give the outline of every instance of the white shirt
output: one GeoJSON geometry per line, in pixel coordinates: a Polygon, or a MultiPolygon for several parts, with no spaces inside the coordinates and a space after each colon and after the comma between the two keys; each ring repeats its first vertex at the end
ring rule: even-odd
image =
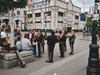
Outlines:
{"type": "Polygon", "coordinates": [[[7,37],[6,33],[2,31],[1,34],[1,38],[6,38],[7,37]]]}

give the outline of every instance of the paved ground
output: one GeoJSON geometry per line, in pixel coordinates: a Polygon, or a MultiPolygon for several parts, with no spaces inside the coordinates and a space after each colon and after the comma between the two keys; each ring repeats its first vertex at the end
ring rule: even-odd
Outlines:
{"type": "MultiPolygon", "coordinates": [[[[0,69],[0,75],[55,75],[53,74],[57,75],[55,74],[60,75],[86,75],[86,69],[88,62],[87,60],[89,55],[88,56],[89,52],[89,44],[92,42],[90,41],[92,39],[90,39],[91,37],[86,37],[84,38],[82,37],[82,33],[76,33],[76,38],[77,36],[75,43],[75,54],[73,55],[69,55],[70,50],[68,40],[67,40],[66,44],[67,42],[67,52],[65,54],[65,58],[59,58],[60,52],[59,54],[59,50],[58,43],[56,44],[54,54],[54,63],[48,63],[44,62],[47,60],[47,47],[45,44],[45,52],[42,56],[42,58],[36,58],[36,60],[34,62],[28,63],[26,67],[25,68],[21,68],[18,66],[14,68],[8,69],[0,69]],[[89,38],[89,40],[86,40],[89,38]]],[[[98,41],[98,45],[100,45],[100,41],[98,41]]]]}

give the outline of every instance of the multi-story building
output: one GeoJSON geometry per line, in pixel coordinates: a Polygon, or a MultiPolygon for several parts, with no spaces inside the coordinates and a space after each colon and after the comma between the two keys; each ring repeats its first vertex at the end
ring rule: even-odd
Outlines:
{"type": "Polygon", "coordinates": [[[41,2],[43,1],[35,3],[34,4],[34,8],[32,10],[33,14],[34,12],[33,17],[33,27],[40,29],[42,28],[43,30],[44,28],[51,29],[58,29],[56,28],[60,29],[65,26],[67,26],[67,24],[72,24],[74,30],[79,30],[81,29],[80,24],[80,20],[81,8],[74,5],[73,4],[71,0],[68,1],[70,2],[66,2],[63,0],[50,0],[50,2],[41,2]]]}
{"type": "MultiPolygon", "coordinates": [[[[22,9],[15,9],[14,13],[15,13],[14,21],[15,23],[14,28],[19,27],[17,26],[21,27],[22,30],[26,30],[24,29],[29,28],[45,29],[54,29],[54,30],[58,28],[59,29],[60,29],[65,26],[67,26],[67,24],[72,24],[73,31],[74,30],[79,30],[81,29],[80,20],[81,8],[77,6],[74,5],[71,0],[70,0],[67,2],[66,2],[63,0],[50,0],[50,2],[42,1],[41,2],[33,3],[33,0],[28,0],[28,6],[27,4],[26,8],[22,9]],[[33,4],[34,4],[34,9],[33,7],[32,3],[33,4]]],[[[8,19],[7,16],[3,16],[2,18],[1,16],[2,22],[1,24],[2,26],[5,25],[6,22],[5,19],[8,19]]],[[[9,26],[9,21],[8,24],[9,26]]]]}

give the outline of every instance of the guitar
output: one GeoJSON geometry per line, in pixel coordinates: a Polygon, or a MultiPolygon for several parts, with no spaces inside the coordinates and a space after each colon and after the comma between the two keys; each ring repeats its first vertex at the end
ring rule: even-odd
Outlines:
{"type": "Polygon", "coordinates": [[[18,63],[20,67],[24,68],[26,65],[25,61],[17,49],[16,51],[15,51],[18,59],[18,63]]]}

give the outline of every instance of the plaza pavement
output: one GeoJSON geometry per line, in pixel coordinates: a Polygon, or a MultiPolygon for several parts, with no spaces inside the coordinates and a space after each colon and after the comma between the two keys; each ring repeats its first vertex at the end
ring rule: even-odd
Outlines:
{"type": "MultiPolygon", "coordinates": [[[[68,39],[66,43],[67,43],[67,52],[65,52],[65,58],[59,58],[60,54],[59,49],[59,44],[57,43],[55,47],[54,56],[54,62],[52,63],[48,63],[44,62],[46,61],[48,57],[47,56],[47,47],[45,44],[45,51],[43,55],[42,54],[42,58],[35,58],[37,59],[33,62],[27,64],[25,68],[20,68],[19,66],[9,69],[2,69],[1,67],[0,71],[0,75],[86,75],[86,68],[88,63],[89,45],[91,42],[92,41],[88,40],[85,38],[87,37],[83,38],[82,33],[78,32],[80,33],[76,33],[75,47],[75,54],[73,55],[69,55],[70,50],[69,45],[68,39]]],[[[100,45],[100,41],[98,41],[98,45],[100,45]]],[[[90,36],[88,37],[87,38],[91,38],[90,36]]],[[[24,35],[24,32],[23,33],[24,35]]]]}

